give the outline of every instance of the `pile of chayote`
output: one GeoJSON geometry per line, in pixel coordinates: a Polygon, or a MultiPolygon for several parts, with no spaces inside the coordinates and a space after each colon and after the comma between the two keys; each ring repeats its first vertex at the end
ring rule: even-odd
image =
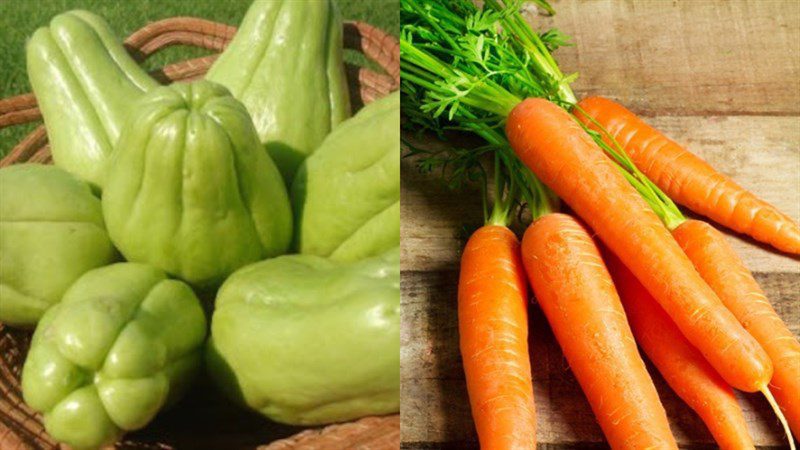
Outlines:
{"type": "Polygon", "coordinates": [[[395,93],[364,107],[352,119],[342,57],[342,24],[332,0],[256,0],[247,13],[238,33],[204,80],[161,86],[136,64],[102,18],[84,10],[59,15],[33,35],[26,46],[31,82],[45,121],[55,165],[21,164],[0,169],[0,323],[35,329],[21,378],[24,401],[42,415],[48,434],[76,449],[94,449],[115,442],[123,433],[144,427],[163,409],[179,401],[205,363],[218,387],[233,399],[277,422],[313,425],[399,411],[399,94],[395,93]],[[215,305],[205,305],[197,297],[211,299],[216,294],[215,305]]]}

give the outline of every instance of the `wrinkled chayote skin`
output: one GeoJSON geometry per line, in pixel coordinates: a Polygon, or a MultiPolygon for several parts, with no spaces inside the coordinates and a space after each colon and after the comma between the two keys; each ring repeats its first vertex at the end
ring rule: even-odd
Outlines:
{"type": "Polygon", "coordinates": [[[295,247],[300,253],[327,256],[335,260],[352,261],[378,254],[399,244],[400,210],[400,112],[399,91],[362,108],[360,112],[337,127],[302,165],[295,178],[291,191],[295,220],[295,247]]]}
{"type": "Polygon", "coordinates": [[[223,86],[205,81],[156,88],[134,106],[109,166],[109,177],[102,196],[103,212],[112,241],[129,261],[148,263],[199,287],[217,286],[228,275],[243,265],[284,253],[290,244],[292,229],[292,216],[286,188],[277,169],[259,142],[247,111],[223,86]]]}
{"type": "Polygon", "coordinates": [[[242,268],[230,277],[219,291],[213,316],[207,363],[212,376],[228,395],[273,420],[287,424],[310,425],[350,420],[367,415],[392,413],[399,410],[399,248],[386,254],[354,263],[340,263],[312,255],[289,255],[267,260],[242,268]]]}
{"type": "Polygon", "coordinates": [[[350,115],[349,95],[343,61],[342,22],[332,0],[255,0],[248,10],[233,40],[207,73],[206,79],[226,85],[235,97],[243,102],[252,116],[259,137],[278,166],[288,185],[301,161],[314,150],[334,127],[350,115]]]}
{"type": "Polygon", "coordinates": [[[131,102],[159,85],[131,57],[103,19],[87,11],[75,10],[55,16],[47,27],[38,28],[27,43],[27,72],[48,132],[48,139],[55,164],[98,187],[103,185],[106,161],[118,139],[131,102]]]}
{"type": "Polygon", "coordinates": [[[177,400],[187,388],[201,364],[203,342],[206,334],[206,320],[198,299],[184,282],[167,279],[163,272],[150,266],[133,263],[120,263],[90,271],[69,288],[62,301],[48,310],[36,328],[22,374],[22,389],[25,402],[34,409],[43,413],[45,426],[50,436],[77,449],[93,449],[115,441],[126,431],[142,428],[165,406],[177,400]]]}
{"type": "Polygon", "coordinates": [[[105,229],[100,200],[93,195],[88,185],[58,167],[35,164],[19,164],[0,169],[0,322],[18,326],[34,326],[49,306],[59,301],[69,286],[88,270],[111,263],[117,256],[105,229]]]}

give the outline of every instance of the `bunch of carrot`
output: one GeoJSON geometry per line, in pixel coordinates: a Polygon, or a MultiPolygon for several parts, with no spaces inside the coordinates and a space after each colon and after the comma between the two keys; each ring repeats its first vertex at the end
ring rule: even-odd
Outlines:
{"type": "MultiPolygon", "coordinates": [[[[464,250],[459,285],[459,323],[462,355],[472,410],[482,448],[532,448],[536,441],[530,357],[528,351],[525,275],[612,448],[619,449],[677,448],[655,388],[636,347],[637,342],[678,395],[699,414],[722,449],[755,448],[732,389],[763,393],[773,406],[795,448],[784,414],[795,433],[800,433],[800,344],[774,311],[755,280],[720,232],[705,222],[685,219],[673,200],[724,225],[791,254],[800,254],[800,226],[610,100],[594,97],[578,102],[569,86],[575,75],[564,76],[550,53],[565,40],[559,32],[535,33],[517,12],[518,2],[504,4],[497,0],[486,0],[481,10],[467,0],[402,0],[401,61],[405,114],[413,127],[437,130],[457,128],[479,135],[495,155],[495,178],[509,181],[495,184],[493,213],[486,215],[488,224],[473,234],[464,250]],[[507,226],[513,204],[530,209],[532,220],[520,245],[507,226]],[[556,196],[570,207],[575,216],[555,212],[556,196]]],[[[463,175],[464,151],[435,160],[463,175]]]]}

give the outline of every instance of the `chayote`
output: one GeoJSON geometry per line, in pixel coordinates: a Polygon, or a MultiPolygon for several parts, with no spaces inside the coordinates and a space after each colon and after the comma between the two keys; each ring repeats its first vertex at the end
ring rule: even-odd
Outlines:
{"type": "Polygon", "coordinates": [[[35,164],[19,164],[0,169],[0,322],[22,326],[34,326],[47,308],[59,301],[69,286],[88,270],[111,263],[117,256],[107,234],[103,220],[100,200],[93,195],[88,185],[58,167],[35,164]]]}
{"type": "Polygon", "coordinates": [[[256,0],[249,8],[233,40],[207,73],[206,79],[226,85],[235,97],[243,102],[252,116],[259,137],[278,166],[288,185],[301,161],[314,150],[334,127],[350,115],[349,96],[343,62],[342,22],[332,0],[256,0]]]}
{"type": "Polygon", "coordinates": [[[400,208],[400,110],[399,93],[396,92],[363,108],[359,113],[336,128],[303,164],[297,174],[292,187],[292,199],[295,216],[295,248],[301,253],[328,256],[336,260],[351,261],[378,254],[399,244],[400,208]]]}
{"type": "Polygon", "coordinates": [[[224,283],[217,296],[208,349],[207,363],[212,376],[228,395],[273,420],[289,424],[310,425],[350,420],[361,416],[397,412],[399,407],[399,248],[383,255],[353,263],[341,263],[313,255],[289,255],[263,261],[240,269],[224,283]]]}
{"type": "Polygon", "coordinates": [[[46,312],[36,329],[22,373],[22,389],[25,402],[34,409],[43,413],[45,426],[50,436],[77,449],[96,448],[116,440],[126,431],[142,428],[164,407],[178,400],[201,365],[203,343],[206,333],[206,319],[198,299],[187,285],[177,280],[169,280],[163,272],[150,266],[134,263],[121,263],[89,271],[69,288],[62,301],[46,312]]]}
{"type": "Polygon", "coordinates": [[[150,264],[200,287],[215,287],[228,275],[243,265],[285,252],[291,242],[292,216],[287,192],[278,170],[260,144],[247,111],[223,86],[206,81],[156,88],[134,106],[114,154],[109,162],[109,176],[102,197],[103,211],[111,239],[128,260],[150,264]]]}
{"type": "Polygon", "coordinates": [[[61,14],[52,19],[48,27],[39,28],[27,43],[27,65],[29,78],[46,126],[51,150],[55,164],[98,187],[102,187],[105,174],[105,163],[119,137],[130,103],[158,85],[130,56],[104,20],[100,17],[87,11],[76,10],[61,14]]]}

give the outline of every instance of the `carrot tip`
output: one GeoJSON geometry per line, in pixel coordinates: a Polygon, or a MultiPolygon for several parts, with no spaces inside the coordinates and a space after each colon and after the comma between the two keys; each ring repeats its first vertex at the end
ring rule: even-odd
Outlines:
{"type": "Polygon", "coordinates": [[[790,450],[796,450],[796,448],[792,434],[786,419],[779,407],[770,390],[768,386],[764,386],[760,391],[764,395],[777,416],[783,427],[789,443],[790,450]]]}

